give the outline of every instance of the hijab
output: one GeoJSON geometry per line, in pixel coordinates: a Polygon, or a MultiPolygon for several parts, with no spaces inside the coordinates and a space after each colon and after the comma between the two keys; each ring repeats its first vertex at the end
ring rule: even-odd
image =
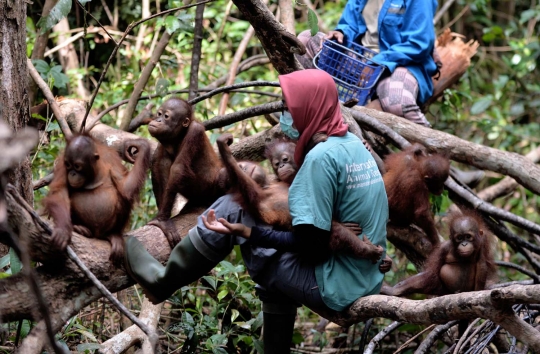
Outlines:
{"type": "Polygon", "coordinates": [[[300,135],[296,148],[294,158],[299,167],[304,160],[306,147],[312,136],[316,133],[320,132],[330,136],[344,136],[347,132],[348,126],[344,123],[340,108],[336,86],[331,76],[322,70],[314,69],[307,69],[279,76],[280,85],[282,89],[284,98],[289,111],[293,119],[295,127],[299,131],[300,135]]]}

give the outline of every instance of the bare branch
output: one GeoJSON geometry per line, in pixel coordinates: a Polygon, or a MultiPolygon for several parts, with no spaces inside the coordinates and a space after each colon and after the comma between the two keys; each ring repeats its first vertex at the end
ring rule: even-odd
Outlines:
{"type": "Polygon", "coordinates": [[[281,101],[274,102],[268,103],[253,107],[248,108],[232,113],[221,116],[216,116],[211,119],[207,121],[202,122],[206,130],[209,130],[221,127],[241,121],[247,118],[271,113],[279,111],[282,109],[283,105],[281,101]]]}
{"type": "MultiPolygon", "coordinates": [[[[165,29],[151,57],[141,73],[139,79],[135,85],[127,106],[124,112],[120,126],[120,130],[128,130],[128,128],[140,97],[151,75],[153,70],[157,64],[171,37],[171,36],[165,29]]],[[[90,124],[87,129],[92,126],[90,124]]]]}
{"type": "Polygon", "coordinates": [[[111,63],[122,43],[133,28],[140,24],[156,17],[162,16],[166,14],[180,10],[186,9],[204,3],[208,3],[214,0],[203,0],[197,4],[186,5],[181,7],[176,8],[167,10],[153,15],[135,22],[129,25],[113,50],[102,72],[95,89],[89,102],[87,106],[84,118],[81,125],[82,129],[84,129],[86,125],[86,121],[94,102],[100,87],[111,63]]]}
{"type": "Polygon", "coordinates": [[[403,323],[396,321],[389,325],[375,336],[370,342],[364,352],[364,354],[372,354],[375,348],[381,340],[383,340],[385,336],[389,334],[402,325],[403,323]]]}
{"type": "MultiPolygon", "coordinates": [[[[246,32],[236,51],[229,69],[229,75],[226,84],[228,86],[233,84],[236,77],[236,73],[238,69],[238,66],[245,51],[249,42],[253,36],[255,32],[253,26],[250,26],[246,32]]],[[[226,93],[222,96],[220,103],[218,112],[219,116],[224,114],[228,103],[229,95],[230,94],[226,93]]]]}
{"type": "MultiPolygon", "coordinates": [[[[478,197],[486,201],[490,202],[497,198],[502,196],[507,195],[517,188],[518,184],[513,178],[509,177],[505,177],[500,181],[496,184],[492,185],[477,193],[478,197]]],[[[529,152],[525,157],[536,163],[540,160],[540,147],[537,148],[529,152]]]]}
{"type": "Polygon", "coordinates": [[[199,65],[201,57],[202,42],[203,36],[203,18],[205,5],[203,4],[197,6],[196,10],[194,35],[191,68],[190,74],[189,99],[195,98],[197,92],[198,86],[198,79],[199,65]]]}

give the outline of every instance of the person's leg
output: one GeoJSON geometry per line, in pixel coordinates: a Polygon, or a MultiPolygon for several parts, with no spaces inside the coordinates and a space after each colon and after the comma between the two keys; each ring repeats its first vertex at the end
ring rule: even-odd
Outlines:
{"type": "Polygon", "coordinates": [[[148,299],[153,303],[159,303],[167,299],[177,290],[183,286],[187,285],[203,276],[216,266],[219,261],[212,261],[199,252],[194,246],[189,237],[186,237],[172,250],[166,266],[162,266],[146,249],[142,243],[133,237],[128,237],[125,242],[125,268],[129,275],[140,285],[148,299]]]}
{"type": "Polygon", "coordinates": [[[414,123],[426,126],[431,127],[425,116],[421,111],[416,101],[418,93],[418,83],[415,77],[405,67],[399,67],[389,76],[382,80],[377,86],[377,94],[383,111],[405,118],[414,123]]]}
{"type": "Polygon", "coordinates": [[[305,69],[314,68],[313,59],[317,53],[321,50],[323,41],[325,34],[319,31],[315,36],[311,36],[311,30],[305,30],[296,37],[305,45],[306,49],[306,53],[302,55],[295,55],[297,59],[300,63],[305,69]]]}
{"type": "MultiPolygon", "coordinates": [[[[205,275],[229,254],[236,244],[243,244],[246,240],[229,235],[218,234],[205,228],[199,217],[198,225],[190,230],[188,235],[172,250],[166,266],[164,266],[152,256],[138,240],[133,237],[127,238],[125,242],[125,267],[129,275],[140,284],[148,298],[154,303],[162,302],[172,295],[175,291],[183,286],[187,285],[205,275]]],[[[226,195],[217,200],[211,207],[216,211],[216,216],[225,218],[231,222],[242,222],[249,226],[257,224],[249,214],[245,213],[231,195],[226,195]]]]}
{"type": "Polygon", "coordinates": [[[277,354],[289,353],[293,333],[296,308],[302,304],[319,313],[327,314],[336,313],[324,304],[315,278],[314,265],[301,259],[297,254],[285,253],[273,258],[267,262],[264,270],[254,275],[248,267],[254,281],[258,283],[257,292],[263,303],[263,341],[266,353],[277,354]]]}

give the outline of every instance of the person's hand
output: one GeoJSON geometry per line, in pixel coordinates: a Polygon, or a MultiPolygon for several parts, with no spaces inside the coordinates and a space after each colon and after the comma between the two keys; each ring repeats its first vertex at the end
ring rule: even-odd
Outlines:
{"type": "Polygon", "coordinates": [[[251,232],[251,228],[239,223],[230,223],[223,218],[216,219],[215,211],[214,209],[210,209],[206,217],[202,214],[201,217],[206,228],[212,231],[222,234],[231,234],[245,238],[249,239],[251,232]]]}
{"type": "Polygon", "coordinates": [[[331,40],[333,39],[337,40],[338,43],[343,44],[344,34],[340,31],[330,31],[325,37],[325,39],[331,40]]]}

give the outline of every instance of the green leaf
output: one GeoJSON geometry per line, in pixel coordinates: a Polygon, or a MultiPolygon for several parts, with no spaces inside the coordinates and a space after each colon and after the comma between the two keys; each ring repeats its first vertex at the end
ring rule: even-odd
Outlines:
{"type": "Polygon", "coordinates": [[[92,333],[87,330],[79,330],[78,332],[92,341],[97,342],[97,338],[92,333]]]}
{"type": "Polygon", "coordinates": [[[85,5],[87,3],[93,1],[91,0],[78,0],[79,3],[83,5],[85,5]]]}
{"type": "Polygon", "coordinates": [[[252,331],[255,331],[263,325],[263,313],[264,312],[260,311],[256,318],[256,320],[252,323],[251,328],[252,331]]]}
{"type": "Polygon", "coordinates": [[[520,23],[524,23],[528,21],[537,15],[538,11],[539,10],[533,9],[530,9],[523,11],[520,16],[520,23]]]}
{"type": "Polygon", "coordinates": [[[101,349],[101,345],[98,343],[85,343],[77,345],[77,350],[78,352],[82,352],[94,350],[99,350],[101,349]]]}
{"type": "Polygon", "coordinates": [[[311,36],[315,36],[318,33],[319,29],[317,16],[315,12],[312,9],[308,8],[308,27],[310,28],[311,32],[311,36]]]}
{"type": "Polygon", "coordinates": [[[234,309],[232,309],[231,312],[231,322],[233,322],[237,319],[240,314],[238,310],[234,309]]]}
{"type": "Polygon", "coordinates": [[[7,254],[6,255],[0,258],[0,269],[4,268],[5,267],[9,264],[10,260],[10,256],[11,255],[7,254]]]}
{"type": "Polygon", "coordinates": [[[228,354],[228,353],[225,349],[220,347],[217,347],[212,349],[213,354],[228,354]]]}
{"type": "Polygon", "coordinates": [[[170,81],[168,79],[164,78],[161,78],[157,80],[156,85],[156,94],[160,96],[161,97],[165,96],[168,92],[168,89],[170,85],[170,81]]]}
{"type": "Polygon", "coordinates": [[[179,29],[181,25],[181,22],[174,16],[170,15],[166,17],[165,22],[165,26],[168,33],[172,35],[175,31],[179,29]]]}
{"type": "Polygon", "coordinates": [[[264,349],[263,342],[261,340],[253,338],[253,343],[256,350],[259,354],[264,354],[264,349]]]}
{"type": "Polygon", "coordinates": [[[471,108],[470,113],[473,115],[477,115],[482,113],[488,108],[489,108],[493,101],[493,99],[491,95],[482,98],[476,101],[471,108]]]}
{"type": "Polygon", "coordinates": [[[40,30],[40,34],[42,34],[49,30],[68,14],[70,12],[72,5],[72,0],[59,0],[57,4],[52,8],[48,16],[43,17],[38,21],[37,26],[40,30]]]}
{"type": "Polygon", "coordinates": [[[30,325],[30,321],[28,320],[23,320],[21,328],[21,338],[25,338],[28,334],[31,328],[30,325]]]}
{"type": "Polygon", "coordinates": [[[52,77],[54,87],[58,88],[62,88],[66,87],[66,86],[69,81],[69,80],[68,76],[62,73],[62,67],[59,65],[55,65],[57,66],[52,67],[49,73],[49,76],[52,77]]]}
{"type": "Polygon", "coordinates": [[[43,60],[39,59],[33,59],[32,62],[37,71],[39,72],[41,77],[45,80],[46,80],[48,72],[50,71],[50,68],[47,62],[43,60]]]}
{"type": "Polygon", "coordinates": [[[295,344],[300,344],[305,341],[305,340],[301,333],[296,331],[295,331],[292,338],[292,342],[295,344]]]}
{"type": "Polygon", "coordinates": [[[19,258],[13,248],[10,248],[9,251],[10,259],[10,263],[11,271],[12,275],[16,274],[20,272],[22,268],[22,264],[19,258]]]}
{"type": "Polygon", "coordinates": [[[226,289],[224,289],[220,291],[217,296],[218,300],[221,300],[227,296],[228,292],[228,290],[226,289]]]}

